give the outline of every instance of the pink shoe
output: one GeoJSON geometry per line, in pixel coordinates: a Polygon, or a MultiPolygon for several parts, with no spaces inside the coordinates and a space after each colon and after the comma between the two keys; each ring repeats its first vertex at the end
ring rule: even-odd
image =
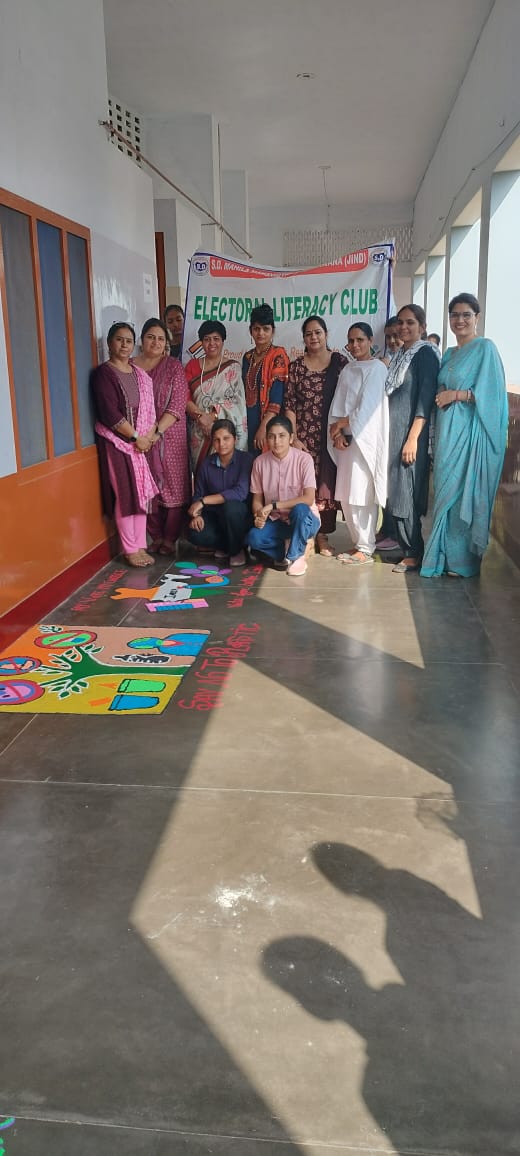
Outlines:
{"type": "Polygon", "coordinates": [[[230,557],[230,567],[240,567],[246,565],[246,558],[243,549],[236,554],[230,557]]]}
{"type": "Polygon", "coordinates": [[[305,574],[307,570],[307,563],[304,554],[288,564],[287,573],[290,576],[301,576],[305,574]]]}
{"type": "Polygon", "coordinates": [[[214,553],[214,557],[218,559],[223,559],[228,557],[228,556],[225,551],[219,550],[215,550],[214,553]]]}

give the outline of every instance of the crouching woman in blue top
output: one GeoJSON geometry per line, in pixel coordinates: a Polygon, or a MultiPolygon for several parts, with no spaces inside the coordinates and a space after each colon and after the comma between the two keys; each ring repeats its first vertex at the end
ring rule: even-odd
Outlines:
{"type": "Polygon", "coordinates": [[[249,493],[252,457],[248,452],[236,450],[237,431],[233,422],[228,419],[219,419],[212,426],[212,451],[201,464],[196,476],[193,501],[188,511],[190,520],[187,535],[189,540],[194,546],[212,550],[217,557],[229,557],[231,566],[242,566],[246,562],[243,546],[251,521],[249,493]]]}

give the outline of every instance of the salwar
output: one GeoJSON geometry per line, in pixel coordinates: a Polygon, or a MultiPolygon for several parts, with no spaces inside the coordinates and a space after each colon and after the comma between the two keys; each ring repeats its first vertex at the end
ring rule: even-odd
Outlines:
{"type": "Polygon", "coordinates": [[[188,528],[187,537],[193,545],[211,549],[218,549],[230,556],[234,556],[242,550],[251,519],[248,503],[237,500],[229,500],[220,505],[211,507],[205,506],[203,510],[204,528],[200,531],[188,528]]]}
{"type": "Polygon", "coordinates": [[[384,509],[382,515],[382,520],[379,535],[381,540],[388,538],[396,540],[397,534],[394,517],[391,513],[387,504],[384,509]]]}
{"type": "Polygon", "coordinates": [[[327,535],[335,532],[336,528],[337,512],[336,508],[327,507],[319,509],[320,525],[320,532],[327,535]]]}
{"type": "Polygon", "coordinates": [[[249,531],[246,541],[253,550],[257,550],[281,561],[284,557],[291,562],[304,555],[307,543],[320,530],[320,520],[306,503],[298,503],[288,512],[289,518],[288,522],[281,519],[268,519],[261,529],[254,527],[249,531]],[[285,548],[287,540],[290,544],[285,548]]]}
{"type": "Polygon", "coordinates": [[[161,504],[157,495],[153,500],[152,507],[147,519],[147,530],[153,542],[165,540],[174,544],[180,536],[182,529],[186,510],[184,506],[167,507],[161,504]]]}
{"type": "Polygon", "coordinates": [[[421,560],[424,552],[424,543],[422,535],[421,517],[415,506],[408,518],[400,518],[394,515],[397,538],[404,557],[421,560]]]}
{"type": "Polygon", "coordinates": [[[357,550],[369,556],[373,555],[376,545],[376,530],[379,506],[375,504],[368,506],[357,506],[345,503],[342,507],[347,528],[352,541],[357,550]]]}
{"type": "Polygon", "coordinates": [[[116,503],[115,516],[115,520],[122,547],[122,552],[127,555],[134,554],[141,550],[146,550],[146,514],[122,516],[117,514],[117,505],[116,503]]]}
{"type": "Polygon", "coordinates": [[[115,473],[110,457],[107,457],[110,481],[114,495],[114,517],[123,553],[127,555],[136,553],[141,550],[146,550],[147,542],[146,529],[147,515],[142,512],[122,516],[115,473]]]}

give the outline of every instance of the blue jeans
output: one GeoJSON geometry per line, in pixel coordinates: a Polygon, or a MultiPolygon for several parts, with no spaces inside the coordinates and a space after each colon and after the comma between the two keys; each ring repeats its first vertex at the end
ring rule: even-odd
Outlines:
{"type": "Polygon", "coordinates": [[[305,503],[299,503],[289,511],[289,522],[278,519],[273,520],[268,518],[265,526],[261,529],[253,527],[247,535],[246,541],[250,548],[264,553],[272,557],[276,560],[281,560],[285,557],[291,562],[304,554],[308,540],[320,530],[320,520],[305,503]],[[287,551],[285,549],[285,539],[290,539],[287,551]]]}

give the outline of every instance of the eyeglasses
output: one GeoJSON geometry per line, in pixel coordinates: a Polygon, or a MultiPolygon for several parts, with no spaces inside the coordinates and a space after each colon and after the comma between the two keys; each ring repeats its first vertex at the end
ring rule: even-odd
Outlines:
{"type": "Polygon", "coordinates": [[[477,315],[471,311],[466,311],[464,312],[451,312],[449,315],[450,320],[455,321],[459,320],[468,321],[477,315]]]}

